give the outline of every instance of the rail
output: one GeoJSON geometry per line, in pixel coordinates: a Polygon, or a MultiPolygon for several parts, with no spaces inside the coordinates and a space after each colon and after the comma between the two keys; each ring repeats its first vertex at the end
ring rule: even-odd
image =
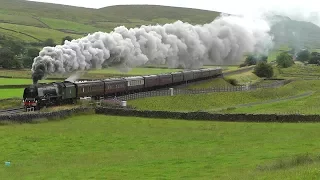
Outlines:
{"type": "Polygon", "coordinates": [[[24,108],[22,107],[20,108],[14,108],[10,109],[0,110],[0,114],[15,114],[20,113],[24,111],[24,108]]]}

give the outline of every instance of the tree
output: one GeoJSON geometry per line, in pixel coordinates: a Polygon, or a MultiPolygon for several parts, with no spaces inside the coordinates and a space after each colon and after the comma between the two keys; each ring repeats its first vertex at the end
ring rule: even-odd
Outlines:
{"type": "Polygon", "coordinates": [[[40,50],[37,48],[30,48],[28,49],[27,50],[27,56],[34,58],[38,56],[39,56],[39,54],[40,50]]]}
{"type": "Polygon", "coordinates": [[[258,63],[256,62],[262,61],[267,62],[268,56],[264,55],[257,55],[252,54],[248,55],[244,63],[239,65],[241,66],[240,67],[255,65],[258,63]]]}
{"type": "Polygon", "coordinates": [[[67,36],[62,39],[62,44],[61,42],[62,46],[64,44],[66,40],[71,41],[74,39],[70,36],[67,36]]]}
{"type": "Polygon", "coordinates": [[[263,54],[260,58],[261,61],[267,62],[268,60],[268,56],[264,55],[263,54]]]}
{"type": "Polygon", "coordinates": [[[294,63],[292,56],[291,56],[286,52],[282,52],[281,54],[277,56],[276,61],[279,67],[286,68],[292,66],[294,63]]]}
{"type": "Polygon", "coordinates": [[[269,64],[263,61],[260,61],[256,66],[254,69],[254,74],[255,74],[259,77],[264,77],[268,78],[272,77],[274,73],[272,65],[269,64]]]}
{"type": "Polygon", "coordinates": [[[14,65],[14,58],[15,56],[13,51],[12,51],[8,48],[1,48],[0,51],[0,64],[3,68],[7,69],[8,68],[12,68],[14,65]]]}
{"type": "Polygon", "coordinates": [[[26,57],[25,55],[22,59],[23,65],[25,67],[31,68],[35,57],[37,57],[39,54],[40,50],[36,48],[29,48],[27,51],[26,57]]]}
{"type": "Polygon", "coordinates": [[[44,42],[44,46],[52,46],[50,47],[57,45],[55,44],[53,39],[49,38],[48,40],[47,38],[44,42]]]}
{"type": "Polygon", "coordinates": [[[249,66],[254,65],[256,65],[257,61],[256,57],[253,55],[248,55],[245,61],[245,64],[249,66]]]}
{"type": "Polygon", "coordinates": [[[0,42],[1,45],[2,43],[3,47],[5,47],[9,49],[16,55],[20,55],[25,53],[25,49],[23,44],[19,41],[17,41],[7,38],[6,38],[4,39],[0,42]]]}
{"type": "Polygon", "coordinates": [[[17,56],[15,56],[13,60],[13,63],[12,64],[14,68],[18,69],[22,69],[24,67],[23,64],[23,56],[21,55],[17,56]]]}
{"type": "Polygon", "coordinates": [[[320,53],[316,52],[312,52],[310,56],[310,58],[308,62],[310,64],[318,64],[319,66],[320,62],[320,53]]]}
{"type": "Polygon", "coordinates": [[[301,51],[297,54],[297,58],[295,58],[299,61],[303,62],[307,61],[308,62],[310,58],[310,52],[307,50],[303,50],[301,51]]]}

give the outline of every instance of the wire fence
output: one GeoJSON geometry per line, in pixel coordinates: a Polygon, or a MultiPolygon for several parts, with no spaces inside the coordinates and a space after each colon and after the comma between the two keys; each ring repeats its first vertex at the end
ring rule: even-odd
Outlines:
{"type": "Polygon", "coordinates": [[[292,81],[290,80],[282,80],[267,84],[255,85],[240,86],[222,87],[205,88],[201,89],[174,89],[172,88],[163,90],[142,92],[116,97],[122,101],[134,100],[135,99],[151,97],[160,96],[168,96],[181,95],[202,94],[218,92],[233,92],[246,91],[250,91],[265,88],[275,88],[280,87],[292,81]]]}

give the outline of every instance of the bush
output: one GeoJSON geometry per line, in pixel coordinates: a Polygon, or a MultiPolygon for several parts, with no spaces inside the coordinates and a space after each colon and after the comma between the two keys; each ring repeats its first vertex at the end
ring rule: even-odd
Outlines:
{"type": "Polygon", "coordinates": [[[291,67],[294,63],[292,56],[290,55],[286,52],[282,52],[279,56],[278,54],[276,61],[279,67],[286,68],[291,67]]]}
{"type": "Polygon", "coordinates": [[[316,52],[312,52],[310,56],[309,61],[308,63],[311,64],[320,64],[320,53],[316,52]]]}
{"type": "Polygon", "coordinates": [[[248,65],[245,63],[243,63],[239,65],[240,69],[242,67],[244,67],[248,65]]]}
{"type": "Polygon", "coordinates": [[[300,51],[297,55],[296,59],[299,61],[304,62],[306,61],[307,63],[310,59],[311,55],[309,51],[307,50],[304,50],[300,51]]]}
{"type": "Polygon", "coordinates": [[[272,65],[268,64],[265,62],[259,62],[257,66],[254,69],[254,74],[255,74],[259,77],[264,77],[268,78],[272,77],[274,73],[272,65]]]}
{"type": "Polygon", "coordinates": [[[256,65],[257,63],[262,61],[263,62],[267,62],[268,56],[263,55],[251,54],[249,55],[248,55],[244,63],[239,65],[241,66],[240,67],[250,66],[252,65],[256,65]]]}

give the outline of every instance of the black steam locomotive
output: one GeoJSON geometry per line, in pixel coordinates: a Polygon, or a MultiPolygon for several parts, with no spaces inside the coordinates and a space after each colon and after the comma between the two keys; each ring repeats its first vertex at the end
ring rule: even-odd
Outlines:
{"type": "Polygon", "coordinates": [[[195,81],[217,77],[222,75],[222,68],[210,68],[208,69],[204,69],[184,71],[155,75],[140,76],[120,78],[113,78],[102,80],[89,81],[69,82],[68,81],[62,82],[57,82],[42,84],[35,84],[25,88],[23,96],[23,101],[25,109],[33,107],[36,111],[46,106],[52,106],[71,103],[69,104],[75,103],[78,99],[88,97],[99,99],[102,97],[112,97],[137,92],[152,90],[159,88],[162,88],[185,83],[195,81]]]}

